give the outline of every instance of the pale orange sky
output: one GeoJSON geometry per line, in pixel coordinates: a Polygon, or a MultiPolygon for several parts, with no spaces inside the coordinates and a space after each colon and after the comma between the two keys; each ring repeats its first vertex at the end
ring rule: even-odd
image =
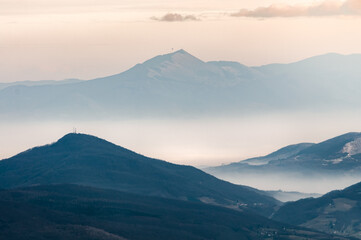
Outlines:
{"type": "Polygon", "coordinates": [[[361,0],[335,1],[287,0],[243,0],[184,0],[180,1],[134,0],[130,1],[100,0],[91,1],[83,0],[0,0],[0,82],[52,79],[57,80],[74,77],[84,79],[89,79],[121,72],[136,64],[154,56],[182,48],[205,61],[214,60],[226,60],[237,61],[247,65],[259,65],[277,62],[290,62],[316,55],[331,52],[346,54],[361,53],[361,0]],[[153,19],[161,19],[168,13],[177,13],[182,17],[193,16],[197,21],[190,20],[175,22],[158,21],[153,19]]]}

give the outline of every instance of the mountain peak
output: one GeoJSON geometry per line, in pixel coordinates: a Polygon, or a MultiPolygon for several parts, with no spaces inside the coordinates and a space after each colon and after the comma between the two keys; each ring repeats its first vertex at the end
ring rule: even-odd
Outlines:
{"type": "Polygon", "coordinates": [[[143,64],[148,67],[155,68],[153,67],[157,68],[161,67],[165,65],[173,65],[190,66],[194,66],[194,64],[198,65],[199,64],[203,64],[205,63],[201,60],[195,57],[183,49],[182,49],[166,54],[157,56],[151,59],[144,62],[143,64]]]}
{"type": "Polygon", "coordinates": [[[183,49],[178,49],[180,50],[173,51],[169,53],[162,55],[159,56],[165,56],[169,55],[169,56],[184,55],[190,57],[194,57],[194,56],[185,50],[183,49]]]}
{"type": "Polygon", "coordinates": [[[78,133],[68,133],[58,140],[57,143],[59,143],[71,141],[82,141],[97,140],[95,139],[102,140],[94,136],[86,134],[78,133]]]}
{"type": "Polygon", "coordinates": [[[91,135],[79,133],[70,133],[68,134],[67,134],[61,138],[55,143],[53,145],[57,147],[65,148],[70,149],[77,149],[79,150],[85,148],[90,149],[94,147],[98,148],[96,149],[103,148],[107,148],[120,147],[103,139],[91,135]]]}
{"type": "Polygon", "coordinates": [[[352,145],[348,145],[356,140],[356,139],[361,138],[361,133],[357,132],[351,132],[344,134],[327,140],[312,146],[306,149],[301,152],[303,154],[316,154],[320,157],[325,158],[331,158],[329,157],[335,158],[341,154],[341,155],[346,153],[345,146],[350,146],[352,145]]]}
{"type": "Polygon", "coordinates": [[[184,49],[180,49],[176,51],[175,50],[174,54],[178,54],[177,53],[181,54],[185,54],[192,55],[190,54],[186,51],[184,49]]]}

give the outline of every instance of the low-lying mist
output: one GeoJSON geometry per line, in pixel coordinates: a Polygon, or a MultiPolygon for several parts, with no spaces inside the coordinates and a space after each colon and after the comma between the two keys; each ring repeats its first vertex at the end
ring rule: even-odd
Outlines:
{"type": "MultiPolygon", "coordinates": [[[[265,155],[287,145],[302,142],[318,142],[348,132],[361,130],[361,114],[349,113],[325,114],[305,114],[301,113],[293,114],[280,114],[245,117],[186,119],[141,119],[110,121],[42,121],[38,122],[0,121],[0,159],[6,158],[33,147],[51,143],[55,141],[76,128],[78,132],[94,135],[147,156],[160,159],[179,164],[193,165],[197,167],[214,166],[243,160],[247,158],[265,155]]],[[[262,178],[250,176],[241,180],[226,175],[225,179],[237,183],[253,186],[261,189],[286,190],[294,190],[306,192],[321,192],[344,187],[355,182],[355,179],[344,179],[318,180],[320,184],[315,184],[316,179],[306,180],[301,184],[299,179],[278,179],[272,176],[272,181],[268,178],[262,178]]]]}
{"type": "Polygon", "coordinates": [[[224,175],[215,175],[219,178],[236,184],[246,185],[262,190],[271,190],[294,191],[305,193],[315,193],[324,194],[331,191],[336,190],[340,190],[350,186],[356,183],[361,182],[361,176],[336,176],[332,175],[314,176],[296,176],[293,174],[280,173],[278,174],[228,174],[224,175]]]}

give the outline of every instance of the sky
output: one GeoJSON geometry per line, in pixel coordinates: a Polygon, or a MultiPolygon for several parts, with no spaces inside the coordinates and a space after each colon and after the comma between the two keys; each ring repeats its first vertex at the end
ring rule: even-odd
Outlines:
{"type": "Polygon", "coordinates": [[[165,1],[155,0],[91,0],[0,0],[0,82],[8,82],[28,80],[59,80],[69,78],[91,79],[118,73],[157,55],[166,53],[179,49],[184,49],[204,61],[223,60],[237,61],[250,66],[261,65],[278,62],[286,63],[325,53],[334,52],[344,54],[361,53],[361,0],[322,0],[318,1],[304,0],[172,0],[165,1]]]}

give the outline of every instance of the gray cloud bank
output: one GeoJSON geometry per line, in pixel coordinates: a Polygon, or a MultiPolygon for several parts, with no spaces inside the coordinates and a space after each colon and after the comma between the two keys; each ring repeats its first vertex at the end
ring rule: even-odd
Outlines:
{"type": "Polygon", "coordinates": [[[238,12],[230,15],[236,17],[250,17],[261,18],[284,17],[292,17],[315,16],[340,16],[345,15],[352,16],[361,15],[361,0],[351,0],[341,1],[325,0],[325,1],[312,4],[308,5],[300,5],[274,4],[267,7],[259,7],[253,10],[246,9],[242,9],[238,12]]]}
{"type": "Polygon", "coordinates": [[[152,17],[151,19],[158,21],[167,22],[176,22],[193,21],[199,21],[200,19],[193,15],[183,15],[176,13],[169,13],[159,18],[157,17],[152,17]]]}

